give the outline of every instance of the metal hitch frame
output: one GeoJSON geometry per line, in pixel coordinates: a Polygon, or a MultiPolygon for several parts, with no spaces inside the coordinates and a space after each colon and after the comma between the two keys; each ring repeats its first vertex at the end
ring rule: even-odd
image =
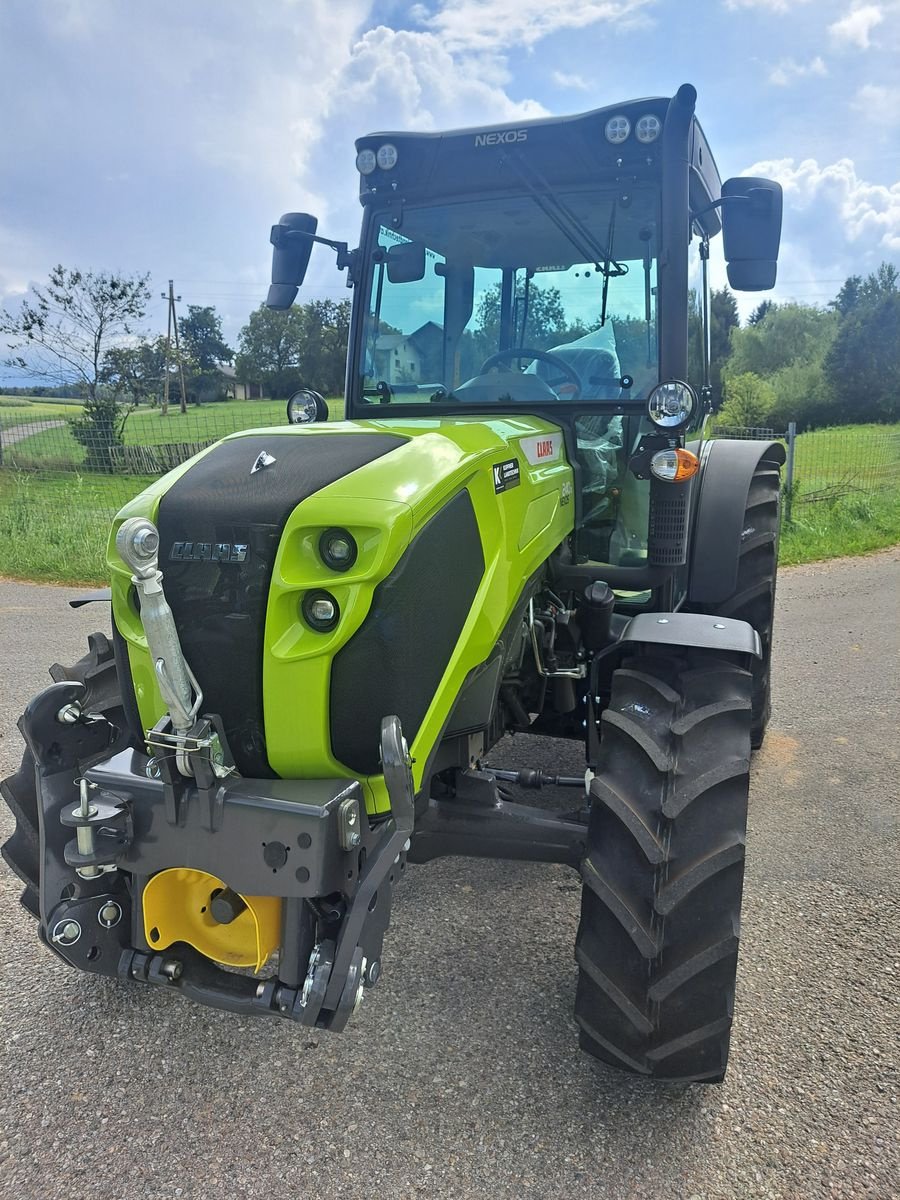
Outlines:
{"type": "Polygon", "coordinates": [[[83,712],[84,685],[69,681],[53,684],[32,701],[18,724],[36,760],[42,864],[40,875],[40,939],[64,961],[85,971],[172,988],[200,1003],[245,1014],[273,1015],[335,1030],[343,1029],[368,987],[379,978],[381,947],[390,916],[392,888],[405,864],[414,817],[414,793],[409,754],[397,717],[382,721],[381,756],[392,811],[376,824],[366,819],[363,792],[358,780],[247,780],[222,772],[219,757],[230,758],[217,717],[205,718],[197,724],[194,778],[185,778],[170,759],[155,760],[128,747],[126,737],[102,716],[83,712]],[[277,978],[262,980],[224,970],[182,942],[157,952],[144,939],[140,895],[147,880],[157,872],[173,865],[209,871],[244,893],[281,896],[284,909],[282,952],[277,978]]]}

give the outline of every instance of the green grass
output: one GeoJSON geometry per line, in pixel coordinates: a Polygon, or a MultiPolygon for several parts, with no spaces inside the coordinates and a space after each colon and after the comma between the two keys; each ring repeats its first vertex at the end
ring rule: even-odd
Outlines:
{"type": "Polygon", "coordinates": [[[129,499],[152,481],[148,478],[128,477],[81,476],[71,473],[36,475],[0,471],[0,576],[54,582],[77,583],[97,583],[106,580],[105,548],[112,516],[129,499]]]}
{"type": "Polygon", "coordinates": [[[813,431],[798,436],[795,449],[794,477],[796,491],[798,495],[819,494],[856,488],[866,490],[895,483],[900,487],[900,425],[869,425],[846,426],[813,431]]]}
{"type": "MultiPolygon", "coordinates": [[[[900,543],[900,478],[897,473],[900,425],[888,426],[853,426],[801,435],[797,442],[793,520],[783,527],[780,559],[783,566],[864,553],[900,543]],[[834,500],[803,501],[802,497],[855,477],[874,478],[881,483],[898,482],[872,494],[851,494],[834,500]]],[[[59,582],[102,582],[105,577],[104,551],[110,520],[119,508],[151,481],[149,477],[96,475],[43,470],[38,474],[0,470],[0,576],[59,582]]],[[[130,445],[205,441],[242,426],[247,428],[284,422],[284,404],[280,401],[248,401],[205,406],[183,416],[174,409],[166,419],[156,410],[141,410],[131,415],[125,436],[130,445]]],[[[28,409],[0,407],[0,422],[52,418],[75,406],[35,402],[28,409]]],[[[29,444],[65,432],[76,452],[83,453],[66,430],[53,430],[26,440],[29,444]]],[[[329,400],[332,420],[343,417],[343,401],[329,400]]]]}
{"type": "Polygon", "coordinates": [[[42,400],[30,400],[25,397],[12,397],[0,395],[0,429],[22,424],[46,420],[64,420],[79,415],[83,409],[76,402],[46,402],[42,400]]]}
{"type": "Polygon", "coordinates": [[[783,525],[780,549],[780,565],[793,565],[843,556],[859,555],[900,543],[900,487],[868,495],[854,495],[835,500],[795,504],[792,521],[783,525]]]}
{"type": "MultiPolygon", "coordinates": [[[[257,401],[234,401],[190,407],[183,415],[177,404],[171,405],[167,415],[163,416],[158,408],[140,408],[130,414],[125,425],[124,440],[126,445],[154,445],[166,443],[209,443],[236,431],[286,423],[286,401],[261,400],[257,401]]],[[[67,427],[55,427],[22,439],[9,451],[16,464],[25,467],[47,465],[60,467],[67,463],[74,467],[83,466],[86,449],[76,441],[67,427]]],[[[80,406],[36,405],[30,408],[0,409],[0,426],[7,427],[43,419],[57,420],[80,414],[80,406]]],[[[344,413],[343,397],[328,399],[329,420],[342,420],[344,413]]]]}

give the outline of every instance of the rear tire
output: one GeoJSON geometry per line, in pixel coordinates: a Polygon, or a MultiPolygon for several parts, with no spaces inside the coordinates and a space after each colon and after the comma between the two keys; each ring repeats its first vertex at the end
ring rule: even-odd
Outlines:
{"type": "Polygon", "coordinates": [[[575,949],[579,972],[575,1009],[582,1049],[616,1067],[658,1079],[713,1082],[723,1079],[728,1056],[738,950],[750,760],[751,675],[747,670],[704,651],[685,651],[680,658],[636,657],[614,673],[610,705],[603,714],[600,763],[592,785],[587,854],[582,866],[582,911],[575,949]]]}
{"type": "MultiPolygon", "coordinates": [[[[26,747],[19,770],[0,782],[0,794],[14,816],[16,829],[0,850],[5,861],[25,885],[21,898],[22,904],[36,919],[40,918],[39,904],[40,848],[35,763],[30,749],[26,747]]],[[[86,690],[84,711],[101,713],[120,730],[126,728],[116,668],[113,646],[103,633],[95,633],[88,637],[89,652],[71,667],[54,664],[49,672],[54,682],[69,680],[85,684],[86,690]]]]}

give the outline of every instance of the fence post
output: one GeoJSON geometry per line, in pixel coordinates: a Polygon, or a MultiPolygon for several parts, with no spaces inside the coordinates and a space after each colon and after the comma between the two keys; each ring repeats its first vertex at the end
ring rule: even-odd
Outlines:
{"type": "Polygon", "coordinates": [[[794,480],[794,465],[796,430],[796,422],[790,421],[788,425],[787,439],[788,445],[787,451],[786,474],[785,507],[785,519],[789,525],[792,519],[793,492],[794,480]]]}

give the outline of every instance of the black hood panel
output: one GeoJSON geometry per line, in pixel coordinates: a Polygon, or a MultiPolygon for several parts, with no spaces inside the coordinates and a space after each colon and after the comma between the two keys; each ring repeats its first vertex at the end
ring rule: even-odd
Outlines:
{"type": "Polygon", "coordinates": [[[184,653],[204,693],[203,712],[220,714],[239,772],[251,778],[273,777],[266,753],[263,712],[262,675],[266,609],[274,561],[285,524],[293,509],[312,494],[402,445],[404,438],[378,434],[315,433],[256,434],[221,443],[186,471],[165,494],[159,504],[160,566],[184,653]],[[251,468],[263,452],[275,461],[251,473],[251,468]]]}

